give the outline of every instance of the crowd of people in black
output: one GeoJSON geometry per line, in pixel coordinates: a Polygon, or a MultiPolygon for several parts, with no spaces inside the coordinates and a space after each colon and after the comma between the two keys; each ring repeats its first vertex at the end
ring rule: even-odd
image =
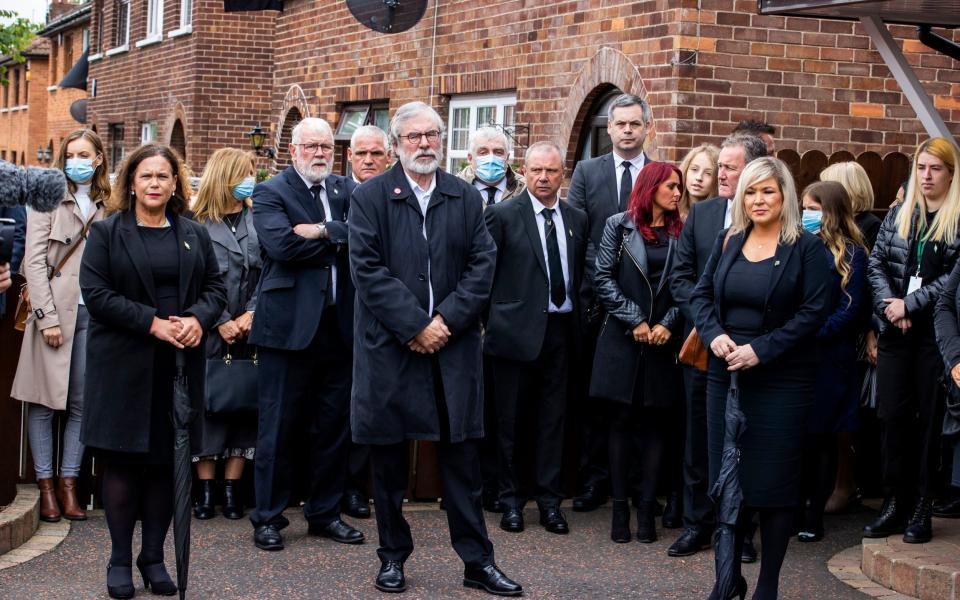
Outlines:
{"type": "Polygon", "coordinates": [[[571,532],[562,508],[564,460],[577,462],[580,489],[572,510],[591,512],[611,500],[611,541],[656,543],[658,526],[684,529],[665,554],[685,557],[710,547],[718,520],[710,488],[720,477],[732,380],[747,424],[739,443],[742,503],[735,529],[735,596],[747,593],[739,563],[757,561],[753,531],[761,530],[761,567],[753,598],[777,598],[779,574],[790,538],[813,543],[825,537],[824,516],[857,502],[854,437],[862,411],[874,409],[881,429],[880,458],[885,500],[864,536],[902,535],[909,544],[932,540],[932,515],[960,517],[960,506],[945,484],[952,451],[952,485],[960,487],[960,238],[960,153],[954,140],[933,138],[918,146],[901,196],[882,221],[873,214],[873,186],[857,162],[834,163],[803,191],[775,152],[774,127],[745,121],[719,146],[694,147],[678,166],[653,160],[643,152],[652,120],[645,100],[624,94],[609,107],[610,153],[577,163],[566,200],[560,198],[567,152],[550,141],[527,146],[519,173],[510,166],[507,136],[490,126],[472,132],[467,166],[457,175],[442,171],[445,125],[433,108],[415,101],[396,110],[387,133],[369,125],[355,131],[350,148],[351,177],[332,174],[335,136],[323,119],[305,118],[292,131],[291,165],[266,182],[256,183],[253,158],[238,150],[222,149],[210,156],[195,196],[182,158],[162,144],[143,144],[124,159],[111,186],[100,137],[82,129],[64,139],[54,163],[68,178],[68,194],[54,213],[13,213],[26,228],[12,264],[0,267],[0,290],[11,286],[10,270],[22,272],[23,345],[11,397],[29,403],[29,439],[45,521],[87,518],[75,489],[84,450],[95,453],[103,475],[102,499],[112,542],[106,589],[114,599],[134,596],[133,565],[155,594],[176,593],[162,553],[173,510],[173,384],[177,365],[184,367],[196,415],[190,437],[199,486],[195,518],[244,516],[239,485],[246,461],[254,461],[253,542],[260,550],[283,550],[287,507],[301,502],[310,533],[348,544],[364,543],[365,534],[340,516],[370,517],[366,482],[371,477],[381,564],[374,583],[381,592],[405,591],[404,565],[415,545],[403,512],[412,440],[435,441],[452,544],[465,564],[463,585],[505,596],[524,592],[496,566],[483,511],[498,513],[503,531],[522,533],[526,501],[535,500],[539,524],[554,535],[571,532]],[[53,411],[67,411],[63,442],[54,442],[53,411]],[[567,431],[576,431],[578,455],[563,456],[567,431]],[[132,557],[135,521],[142,521],[140,553],[132,557]],[[58,471],[53,446],[63,447],[58,471]]]}

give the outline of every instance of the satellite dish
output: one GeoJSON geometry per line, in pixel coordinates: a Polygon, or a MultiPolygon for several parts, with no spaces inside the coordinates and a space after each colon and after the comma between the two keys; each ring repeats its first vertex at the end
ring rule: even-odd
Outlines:
{"type": "Polygon", "coordinates": [[[87,99],[83,98],[75,101],[70,105],[69,110],[70,115],[78,122],[82,124],[86,124],[87,112],[87,99]]]}
{"type": "Polygon", "coordinates": [[[427,0],[347,0],[347,4],[353,16],[365,26],[375,31],[383,33],[398,33],[406,31],[415,26],[423,16],[426,10],[427,0]]]}

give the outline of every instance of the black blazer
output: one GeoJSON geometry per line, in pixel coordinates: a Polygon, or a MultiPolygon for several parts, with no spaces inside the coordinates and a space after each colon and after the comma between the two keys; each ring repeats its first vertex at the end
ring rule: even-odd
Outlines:
{"type": "MultiPolygon", "coordinates": [[[[487,228],[497,247],[497,261],[484,335],[484,353],[502,358],[520,361],[533,361],[540,353],[547,325],[549,298],[548,268],[544,256],[533,204],[527,191],[519,196],[487,208],[484,213],[487,228]]],[[[563,220],[566,243],[567,262],[570,279],[568,287],[573,304],[573,313],[578,326],[581,322],[582,304],[579,292],[582,283],[584,262],[588,235],[586,213],[561,201],[557,204],[563,220]]]]}
{"type": "Polygon", "coordinates": [[[674,299],[682,311],[686,320],[685,337],[693,327],[694,318],[689,301],[694,289],[703,273],[719,232],[723,231],[727,202],[726,198],[718,197],[709,200],[696,203],[691,207],[678,240],[675,260],[669,280],[670,288],[674,299]]]}
{"type": "MultiPolygon", "coordinates": [[[[85,404],[80,438],[87,446],[123,452],[148,452],[153,381],[154,352],[158,342],[148,332],[157,312],[153,276],[149,265],[148,250],[138,232],[133,210],[114,214],[91,226],[82,259],[79,277],[81,291],[90,316],[87,346],[87,368],[84,380],[85,404]]],[[[180,265],[179,304],[183,309],[182,314],[197,317],[204,332],[213,327],[226,305],[226,294],[209,234],[204,227],[184,217],[171,217],[176,234],[180,265]]],[[[202,407],[205,363],[202,343],[195,348],[184,350],[190,396],[195,408],[202,407]]]]}
{"type": "Polygon", "coordinates": [[[330,239],[306,239],[292,232],[295,225],[307,223],[320,223],[322,219],[318,206],[305,183],[291,165],[273,178],[257,185],[253,193],[253,220],[264,255],[262,273],[258,289],[258,303],[250,338],[250,343],[274,349],[299,350],[306,348],[314,338],[323,312],[329,302],[326,293],[332,265],[337,267],[337,312],[341,336],[348,347],[352,345],[354,290],[350,279],[347,246],[347,218],[351,194],[357,184],[351,179],[335,175],[327,175],[325,186],[333,220],[325,225],[330,239]]]}
{"type": "MultiPolygon", "coordinates": [[[[25,207],[21,206],[15,207],[0,207],[0,218],[14,219],[12,252],[10,260],[10,272],[12,276],[18,273],[20,269],[20,265],[24,256],[26,231],[26,212],[25,207]]],[[[5,314],[5,299],[6,293],[0,293],[0,318],[5,314]]]]}
{"type": "MultiPolygon", "coordinates": [[[[588,217],[589,241],[586,257],[586,267],[585,271],[588,282],[592,283],[597,251],[598,251],[606,222],[609,217],[620,212],[615,159],[612,152],[598,157],[578,162],[574,169],[568,194],[568,202],[573,206],[586,212],[588,217]]],[[[644,154],[644,165],[650,162],[650,158],[644,154]]]]}
{"type": "MultiPolygon", "coordinates": [[[[752,340],[750,344],[762,364],[767,364],[787,354],[805,354],[808,359],[815,359],[815,336],[829,315],[831,292],[831,266],[829,255],[818,237],[803,230],[796,243],[791,245],[777,244],[770,281],[767,287],[763,323],[763,334],[752,340]]],[[[722,248],[725,234],[718,235],[703,274],[690,299],[690,305],[700,337],[707,346],[718,336],[726,332],[723,327],[725,308],[721,299],[728,271],[741,252],[746,235],[741,232],[730,236],[726,249],[722,248]]]]}

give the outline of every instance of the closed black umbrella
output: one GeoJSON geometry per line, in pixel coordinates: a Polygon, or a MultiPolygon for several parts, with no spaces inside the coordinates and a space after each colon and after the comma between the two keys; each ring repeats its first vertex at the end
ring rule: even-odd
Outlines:
{"type": "Polygon", "coordinates": [[[183,350],[176,350],[176,374],[174,384],[173,418],[174,432],[174,542],[176,561],[177,583],[181,600],[185,598],[188,575],[190,542],[192,472],[189,436],[189,425],[193,418],[193,409],[189,395],[187,378],[185,372],[185,355],[183,350]]]}
{"type": "Polygon", "coordinates": [[[717,528],[714,539],[716,580],[711,598],[723,600],[730,598],[733,593],[739,591],[742,585],[739,571],[736,567],[737,558],[735,544],[736,527],[743,501],[743,491],[740,483],[739,466],[741,454],[740,440],[746,428],[746,418],[740,407],[738,383],[738,372],[732,372],[725,410],[725,434],[719,475],[709,494],[717,508],[717,528]]]}

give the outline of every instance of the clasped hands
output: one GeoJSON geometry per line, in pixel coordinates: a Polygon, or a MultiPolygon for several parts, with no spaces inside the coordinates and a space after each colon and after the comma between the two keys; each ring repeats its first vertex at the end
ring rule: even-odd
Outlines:
{"type": "Polygon", "coordinates": [[[179,349],[187,348],[193,348],[199,345],[202,339],[203,331],[198,319],[192,316],[180,317],[171,315],[168,320],[154,317],[149,333],[153,336],[162,341],[169,343],[179,349]]]}
{"type": "Polygon", "coordinates": [[[664,345],[671,338],[671,331],[659,323],[651,329],[647,321],[643,321],[632,330],[632,335],[635,341],[641,343],[647,343],[653,345],[664,345]]]}
{"type": "Polygon", "coordinates": [[[726,334],[721,334],[715,338],[710,344],[711,351],[719,358],[726,360],[728,365],[728,371],[736,371],[752,367],[759,364],[759,359],[750,344],[738,345],[726,334]]]}
{"type": "Polygon", "coordinates": [[[254,312],[248,311],[236,318],[225,322],[218,326],[218,332],[221,337],[228,345],[233,344],[239,339],[247,337],[251,331],[254,312]]]}
{"type": "Polygon", "coordinates": [[[417,334],[415,338],[408,342],[408,347],[413,351],[422,354],[432,354],[436,352],[446,345],[451,335],[449,328],[446,325],[442,316],[437,313],[426,327],[417,334]]]}
{"type": "Polygon", "coordinates": [[[906,333],[912,325],[912,321],[907,315],[904,300],[899,298],[886,298],[882,301],[887,304],[884,310],[884,315],[888,320],[892,324],[900,329],[902,333],[906,333]]]}

